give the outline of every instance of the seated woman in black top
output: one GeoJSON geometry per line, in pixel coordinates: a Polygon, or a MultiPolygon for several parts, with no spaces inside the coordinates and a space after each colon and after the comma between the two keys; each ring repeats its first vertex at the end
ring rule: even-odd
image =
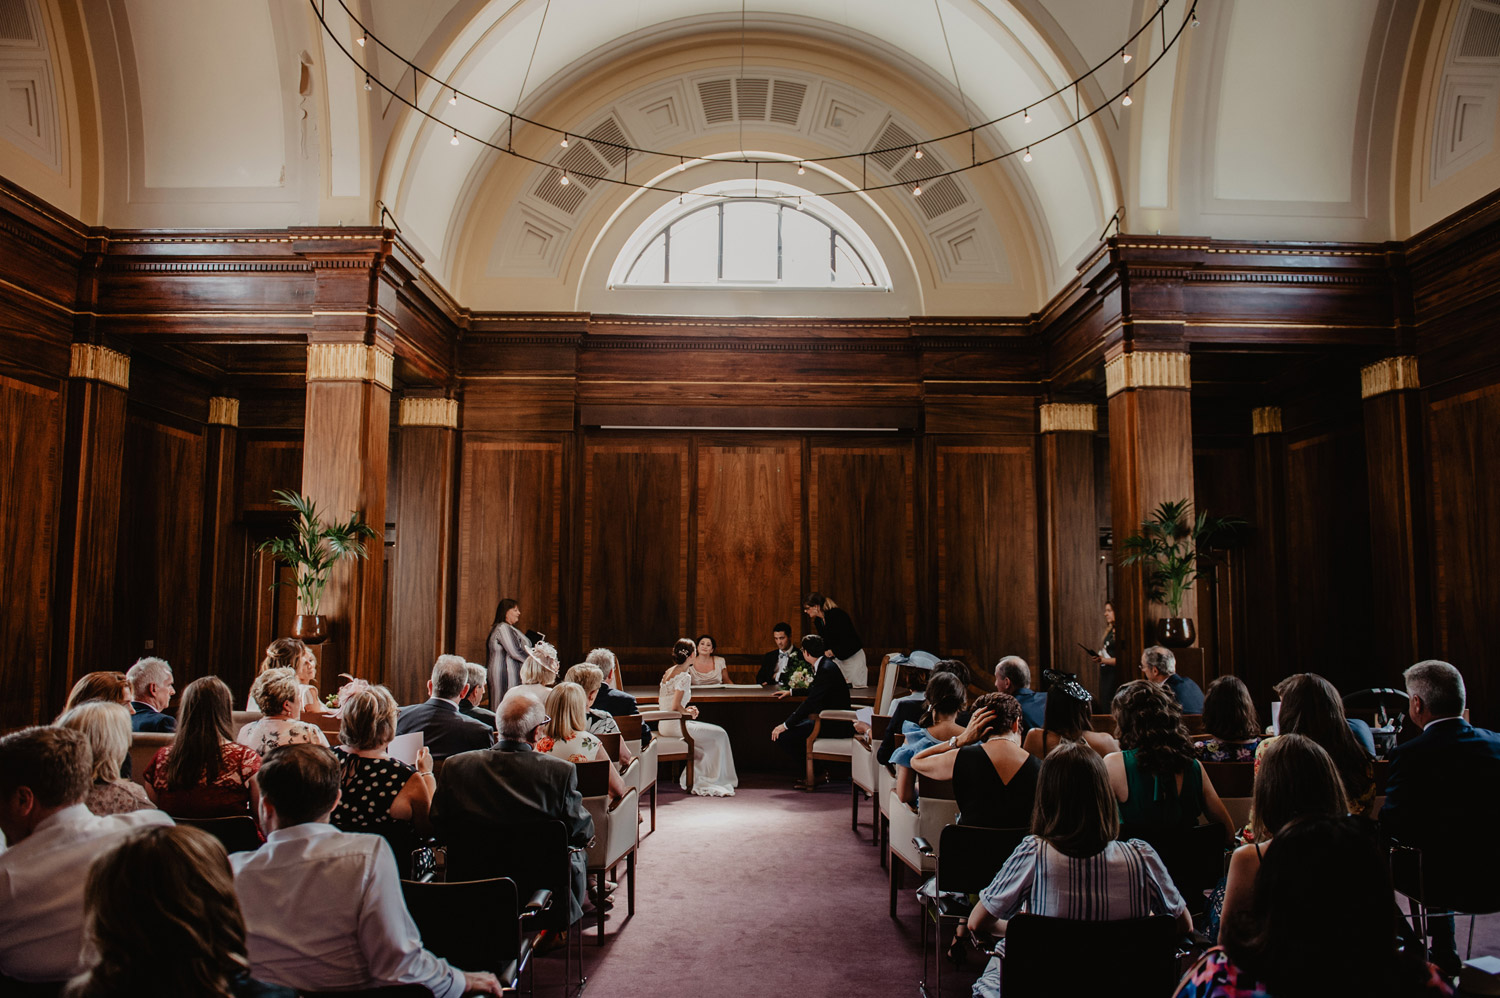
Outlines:
{"type": "Polygon", "coordinates": [[[1119,751],[1119,746],[1113,735],[1092,730],[1091,713],[1092,700],[1086,689],[1075,680],[1064,675],[1054,673],[1046,703],[1043,726],[1026,732],[1022,747],[1039,761],[1063,742],[1084,742],[1102,758],[1113,752],[1119,751]]]}
{"type": "Polygon", "coordinates": [[[341,708],[339,759],[341,764],[341,798],[329,821],[341,830],[377,834],[388,840],[400,868],[407,869],[412,851],[417,847],[419,837],[432,834],[428,816],[436,783],[431,755],[425,746],[418,750],[415,768],[389,756],[387,749],[395,734],[398,707],[387,687],[376,685],[345,696],[341,708]]]}
{"type": "Polygon", "coordinates": [[[1009,694],[995,693],[981,696],[976,702],[974,712],[965,731],[920,753],[911,764],[918,774],[931,779],[951,780],[960,811],[959,824],[1001,828],[1029,828],[1040,765],[1020,745],[1020,704],[1009,694]]]}

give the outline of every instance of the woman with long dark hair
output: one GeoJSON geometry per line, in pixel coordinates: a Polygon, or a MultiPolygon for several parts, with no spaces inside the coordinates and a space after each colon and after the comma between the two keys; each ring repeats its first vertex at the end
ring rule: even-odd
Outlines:
{"type": "MultiPolygon", "coordinates": [[[[1348,723],[1339,694],[1334,686],[1318,674],[1305,673],[1291,676],[1277,684],[1275,690],[1282,699],[1277,728],[1281,734],[1292,733],[1302,734],[1322,746],[1332,758],[1342,780],[1352,813],[1373,818],[1375,791],[1373,761],[1354,735],[1348,723]]],[[[1261,741],[1257,756],[1273,741],[1273,737],[1261,741]]]]}
{"type": "Polygon", "coordinates": [[[1040,761],[1061,742],[1081,742],[1087,744],[1103,758],[1113,752],[1119,752],[1119,744],[1113,736],[1093,730],[1091,717],[1092,699],[1085,688],[1074,679],[1053,680],[1049,689],[1045,707],[1043,725],[1026,733],[1022,746],[1040,761]]]}
{"type": "Polygon", "coordinates": [[[1202,814],[1222,825],[1228,837],[1235,831],[1232,820],[1195,755],[1182,720],[1181,708],[1173,696],[1157,683],[1139,679],[1120,686],[1111,707],[1122,750],[1103,759],[1119,806],[1121,823],[1137,834],[1192,827],[1202,814]]]}
{"type": "Polygon", "coordinates": [[[506,598],[499,602],[487,643],[488,657],[489,697],[496,708],[509,689],[522,683],[521,668],[532,650],[532,643],[518,627],[521,617],[521,607],[516,599],[506,598]]]}
{"type": "Polygon", "coordinates": [[[723,657],[716,655],[716,641],[712,635],[705,633],[698,636],[694,654],[688,660],[688,673],[694,685],[713,685],[725,683],[726,662],[723,657]]]}
{"type": "Polygon", "coordinates": [[[936,673],[929,681],[925,690],[922,713],[917,722],[904,721],[901,734],[905,741],[891,755],[891,765],[895,767],[895,791],[902,802],[914,805],[918,799],[913,763],[916,756],[931,747],[961,735],[965,729],[954,720],[965,705],[967,690],[959,679],[950,673],[936,673]]]}
{"type": "Polygon", "coordinates": [[[1203,721],[1206,734],[1193,738],[1193,747],[1200,760],[1212,762],[1252,762],[1262,737],[1256,710],[1247,686],[1235,676],[1221,676],[1211,683],[1205,695],[1203,721]]]}
{"type": "Polygon", "coordinates": [[[196,679],[183,690],[178,713],[178,725],[172,743],[158,750],[142,775],[149,797],[163,810],[175,817],[202,818],[252,814],[250,778],[259,770],[261,759],[254,751],[233,741],[231,697],[228,687],[215,676],[196,679]]]}

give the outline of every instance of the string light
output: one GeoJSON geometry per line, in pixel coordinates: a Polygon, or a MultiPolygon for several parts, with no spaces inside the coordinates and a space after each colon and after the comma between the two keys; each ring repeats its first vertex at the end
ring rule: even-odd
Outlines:
{"type": "Polygon", "coordinates": [[[564,149],[569,148],[569,139],[566,133],[565,133],[560,143],[560,147],[564,149]]]}
{"type": "Polygon", "coordinates": [[[566,186],[570,184],[570,179],[567,172],[565,171],[562,176],[560,180],[560,185],[566,186]]]}
{"type": "Polygon", "coordinates": [[[677,169],[679,173],[685,171],[685,158],[680,157],[679,165],[677,169]]]}
{"type": "Polygon", "coordinates": [[[1129,52],[1122,49],[1120,55],[1121,55],[1122,63],[1127,64],[1131,62],[1133,57],[1129,52]]]}
{"type": "Polygon", "coordinates": [[[914,160],[920,160],[923,158],[924,154],[921,148],[917,147],[914,154],[914,160]]]}
{"type": "Polygon", "coordinates": [[[1198,16],[1196,12],[1196,8],[1195,6],[1191,14],[1191,18],[1190,23],[1191,27],[1195,28],[1199,27],[1200,23],[1198,16]]]}
{"type": "Polygon", "coordinates": [[[914,186],[913,193],[913,197],[920,197],[922,193],[922,189],[920,185],[914,186]]]}
{"type": "Polygon", "coordinates": [[[797,174],[800,176],[805,175],[806,171],[804,164],[799,162],[798,167],[797,174]]]}
{"type": "Polygon", "coordinates": [[[450,145],[454,146],[458,146],[460,143],[459,137],[455,128],[452,135],[450,141],[450,145]]]}
{"type": "Polygon", "coordinates": [[[368,32],[360,36],[357,40],[357,44],[362,48],[366,46],[367,41],[368,37],[368,32]]]}
{"type": "Polygon", "coordinates": [[[1023,122],[1027,124],[1031,123],[1032,118],[1029,112],[1029,107],[1023,113],[1023,122]]]}
{"type": "Polygon", "coordinates": [[[364,91],[369,92],[373,90],[373,88],[370,76],[366,74],[363,87],[364,91]]]}
{"type": "Polygon", "coordinates": [[[1027,146],[1023,158],[1023,162],[1032,162],[1032,154],[1029,146],[1027,146]]]}
{"type": "Polygon", "coordinates": [[[1127,89],[1122,99],[1122,106],[1128,107],[1132,105],[1133,101],[1129,91],[1127,89]]]}
{"type": "Polygon", "coordinates": [[[455,89],[451,94],[448,102],[450,106],[457,104],[457,92],[455,89]]]}

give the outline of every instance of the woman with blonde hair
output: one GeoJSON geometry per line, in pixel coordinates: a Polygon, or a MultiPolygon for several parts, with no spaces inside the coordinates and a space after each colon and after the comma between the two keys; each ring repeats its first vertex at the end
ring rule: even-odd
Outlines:
{"type": "Polygon", "coordinates": [[[390,845],[403,870],[419,836],[432,834],[428,816],[436,784],[431,754],[425,746],[418,750],[415,768],[391,757],[386,749],[395,735],[398,707],[393,696],[385,686],[375,685],[346,695],[340,704],[340,745],[337,752],[342,768],[340,800],[329,821],[341,830],[382,835],[390,845]]]}
{"type": "MultiPolygon", "coordinates": [[[[564,681],[551,690],[546,699],[546,711],[549,716],[542,739],[538,740],[537,749],[573,763],[610,760],[601,740],[587,728],[587,697],[580,685],[564,681]]],[[[611,763],[608,767],[610,797],[617,800],[624,796],[626,788],[616,767],[611,763]]]]}
{"type": "Polygon", "coordinates": [[[239,731],[236,741],[263,757],[272,749],[281,745],[308,743],[328,746],[327,738],[316,725],[300,720],[299,687],[296,674],[291,668],[274,668],[260,673],[252,687],[252,699],[264,716],[247,724],[239,731]]]}
{"type": "MultiPolygon", "coordinates": [[[[311,649],[298,638],[278,638],[268,645],[260,667],[260,675],[272,669],[284,668],[293,670],[298,682],[297,699],[300,713],[318,714],[327,712],[312,681],[316,678],[317,658],[311,649]]],[[[245,710],[252,711],[257,710],[253,686],[245,710]]]]}
{"type": "Polygon", "coordinates": [[[65,702],[64,713],[85,702],[99,701],[122,704],[128,708],[131,694],[130,687],[125,673],[114,671],[89,672],[76,681],[65,702]]]}
{"type": "Polygon", "coordinates": [[[257,982],[250,976],[245,927],[225,849],[212,835],[191,826],[147,827],[96,859],[89,871],[84,894],[85,932],[99,958],[93,969],[70,982],[63,993],[70,998],[122,998],[147,993],[205,998],[293,998],[293,990],[257,982]]]}
{"type": "Polygon", "coordinates": [[[534,645],[521,666],[519,674],[521,685],[511,687],[505,695],[509,695],[509,691],[519,690],[545,703],[553,685],[557,682],[560,666],[555,649],[547,642],[539,641],[534,645]]]}
{"type": "MultiPolygon", "coordinates": [[[[565,682],[578,684],[584,691],[587,701],[586,724],[589,731],[594,734],[620,734],[620,728],[613,716],[595,706],[596,700],[604,684],[604,674],[599,666],[588,663],[582,663],[571,666],[563,678],[565,682]]],[[[627,766],[631,763],[631,754],[622,739],[620,750],[620,764],[627,766]]]]}
{"type": "Polygon", "coordinates": [[[88,740],[93,755],[93,784],[84,801],[90,812],[101,816],[155,808],[143,788],[137,783],[120,777],[121,766],[128,755],[131,739],[130,712],[127,707],[113,702],[87,701],[62,714],[56,724],[82,732],[88,740]]]}

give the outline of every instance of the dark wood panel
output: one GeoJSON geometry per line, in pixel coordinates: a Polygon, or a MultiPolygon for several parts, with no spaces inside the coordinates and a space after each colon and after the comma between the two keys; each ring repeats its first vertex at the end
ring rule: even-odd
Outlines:
{"type": "Polygon", "coordinates": [[[0,570],[5,580],[5,609],[0,615],[0,646],[8,650],[0,664],[0,730],[48,720],[51,708],[47,683],[51,653],[53,562],[61,465],[63,406],[60,390],[0,376],[0,570]]]}
{"type": "Polygon", "coordinates": [[[303,452],[303,440],[264,436],[249,432],[240,434],[239,446],[240,450],[239,463],[241,468],[239,498],[241,513],[281,511],[275,504],[274,490],[301,491],[303,452]]]}
{"type": "Polygon", "coordinates": [[[1034,451],[1031,446],[940,446],[937,450],[937,520],[939,643],[943,654],[966,658],[972,665],[989,671],[1004,654],[1018,654],[1032,663],[1040,663],[1040,602],[1038,597],[1037,522],[1034,451]]]}
{"type": "MultiPolygon", "coordinates": [[[[1204,652],[1204,676],[1210,681],[1220,675],[1233,674],[1245,679],[1243,672],[1247,657],[1244,645],[1244,607],[1236,605],[1242,593],[1234,584],[1242,570],[1226,561],[1219,565],[1203,564],[1195,589],[1198,594],[1198,645],[1204,652]]],[[[1214,438],[1214,443],[1195,443],[1193,457],[1195,507],[1216,517],[1232,516],[1253,524],[1255,519],[1252,459],[1249,436],[1237,440],[1231,437],[1214,438]]],[[[1249,416],[1241,412],[1241,426],[1249,416]]],[[[1196,402],[1193,419],[1199,419],[1196,402]]]]}
{"type": "Polygon", "coordinates": [[[559,640],[561,550],[560,545],[564,444],[551,442],[515,442],[465,434],[461,443],[461,476],[458,533],[458,601],[455,652],[472,661],[487,662],[486,644],[498,602],[503,598],[516,598],[522,607],[522,628],[545,632],[553,642],[559,640]]]}
{"type": "MultiPolygon", "coordinates": [[[[699,445],[697,452],[697,550],[693,630],[712,633],[722,656],[753,655],[769,648],[770,627],[778,620],[790,620],[800,607],[802,529],[801,442],[794,440],[761,446],[699,445]]],[[[740,681],[754,681],[753,667],[738,666],[740,681]]]]}
{"type": "Polygon", "coordinates": [[[583,570],[580,629],[587,647],[610,647],[626,666],[640,666],[642,682],[660,677],[674,641],[689,631],[689,572],[690,444],[684,438],[649,441],[587,441],[584,446],[583,570]]]}
{"type": "Polygon", "coordinates": [[[1494,728],[1500,713],[1500,678],[1495,669],[1495,611],[1500,605],[1500,524],[1500,504],[1496,504],[1493,477],[1500,460],[1500,384],[1434,403],[1429,409],[1429,438],[1431,450],[1435,597],[1437,621],[1435,654],[1457,666],[1465,677],[1473,719],[1478,725],[1494,728]]]}
{"type": "Polygon", "coordinates": [[[1099,557],[1096,512],[1094,434],[1082,432],[1052,432],[1039,437],[1044,475],[1043,508],[1045,520],[1047,573],[1048,645],[1044,664],[1078,674],[1088,691],[1098,691],[1098,666],[1077,646],[1097,647],[1104,630],[1102,613],[1106,592],[1105,572],[1099,557]]]}
{"type": "MultiPolygon", "coordinates": [[[[814,442],[811,448],[808,493],[810,552],[809,588],[824,593],[848,612],[865,642],[868,666],[877,667],[883,653],[912,648],[916,637],[916,557],[914,507],[914,454],[910,444],[862,446],[814,442]]],[[[809,630],[806,617],[792,627],[809,630]]]]}
{"type": "Polygon", "coordinates": [[[1372,664],[1394,683],[1402,670],[1417,660],[1423,648],[1431,647],[1428,559],[1424,435],[1421,421],[1422,403],[1417,391],[1387,392],[1364,400],[1364,423],[1369,487],[1375,660],[1372,664]]]}
{"type": "Polygon", "coordinates": [[[200,582],[204,492],[205,443],[202,431],[193,432],[158,421],[148,410],[132,405],[125,432],[117,573],[120,583],[115,590],[115,652],[107,667],[125,669],[139,655],[156,655],[170,662],[180,685],[216,670],[199,660],[198,627],[206,608],[200,582]]]}
{"type": "Polygon", "coordinates": [[[450,573],[453,521],[453,500],[457,459],[456,434],[452,429],[408,425],[399,432],[399,455],[393,480],[399,483],[399,505],[391,514],[397,527],[390,630],[391,651],[387,679],[399,701],[409,703],[420,699],[433,661],[452,646],[448,623],[452,600],[450,573]]]}

